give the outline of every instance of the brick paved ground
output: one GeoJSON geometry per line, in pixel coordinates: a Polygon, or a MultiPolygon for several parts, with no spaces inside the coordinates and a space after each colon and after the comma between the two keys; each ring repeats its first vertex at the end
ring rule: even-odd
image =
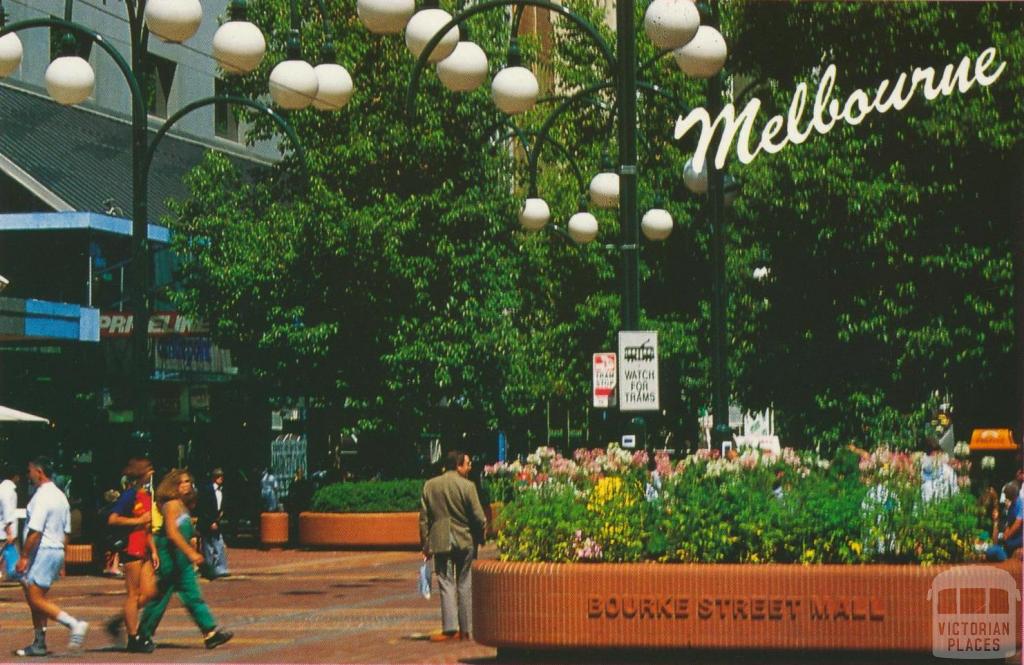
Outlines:
{"type": "MultiPolygon", "coordinates": [[[[102,629],[103,622],[121,607],[124,597],[123,581],[76,573],[59,581],[52,592],[53,599],[66,610],[93,623],[84,651],[71,657],[66,650],[68,631],[60,626],[51,627],[48,641],[51,655],[34,662],[115,663],[465,663],[469,665],[569,663],[692,665],[935,665],[951,662],[906,654],[682,652],[640,652],[547,654],[504,652],[499,662],[495,649],[468,642],[434,644],[426,641],[427,634],[440,628],[438,599],[424,600],[416,594],[417,571],[422,558],[415,552],[350,552],[279,550],[267,552],[256,549],[231,548],[228,553],[234,577],[202,584],[203,592],[219,622],[236,633],[234,641],[215,650],[206,650],[194,625],[177,600],[173,600],[157,635],[158,651],[151,655],[125,653],[121,645],[114,645],[102,629]]],[[[0,585],[0,662],[18,661],[11,652],[31,641],[30,618],[18,585],[0,585]]],[[[1021,663],[1019,655],[1002,664],[1021,663]]],[[[493,549],[487,547],[482,556],[494,556],[493,549]]]]}
{"type": "MultiPolygon", "coordinates": [[[[74,657],[74,662],[196,662],[419,663],[487,662],[493,659],[496,650],[471,642],[434,644],[424,638],[441,627],[438,599],[424,600],[416,592],[417,573],[422,556],[415,552],[264,551],[238,548],[228,550],[233,577],[202,584],[203,593],[218,621],[237,635],[231,643],[214,650],[205,650],[198,630],[177,600],[173,600],[156,637],[158,651],[152,655],[129,654],[113,644],[102,628],[103,621],[115,613],[124,601],[124,585],[121,580],[73,574],[57,582],[50,596],[65,610],[92,623],[84,652],[74,657]]],[[[0,661],[13,660],[12,651],[32,641],[31,620],[18,585],[0,585],[0,661]]],[[[59,625],[49,628],[48,645],[53,655],[37,661],[67,660],[67,630],[59,625]]]]}

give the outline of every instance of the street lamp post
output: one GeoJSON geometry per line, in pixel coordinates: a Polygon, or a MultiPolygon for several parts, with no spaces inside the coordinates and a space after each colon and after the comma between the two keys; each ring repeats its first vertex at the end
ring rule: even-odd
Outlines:
{"type": "MultiPolygon", "coordinates": [[[[507,73],[519,64],[514,39],[525,7],[546,9],[565,18],[590,37],[613,73],[614,81],[606,81],[578,90],[559,105],[542,124],[530,160],[531,175],[530,190],[519,219],[527,230],[541,229],[550,219],[550,209],[536,191],[537,160],[555,120],[573,103],[600,90],[615,88],[617,105],[618,159],[613,172],[599,174],[591,183],[591,201],[600,207],[619,207],[619,250],[621,254],[621,329],[627,331],[639,328],[639,265],[640,231],[652,241],[667,239],[674,224],[670,214],[658,205],[644,216],[644,224],[638,223],[637,92],[672,97],[658,88],[638,78],[634,0],[619,0],[616,4],[616,48],[614,53],[592,24],[562,6],[541,0],[484,0],[451,17],[430,2],[410,20],[406,35],[417,61],[411,77],[407,102],[411,111],[419,79],[426,64],[436,62],[441,81],[450,88],[441,70],[467,66],[453,46],[459,42],[459,27],[476,14],[495,8],[515,7],[509,67],[496,74],[491,90],[498,108],[509,114],[524,112],[535,105],[538,92],[533,74],[521,75],[518,86],[509,84],[507,73]],[[432,37],[423,44],[427,14],[432,37]],[[443,57],[435,57],[438,47],[443,57]]],[[[661,55],[672,52],[680,69],[689,76],[708,79],[708,95],[712,105],[721,106],[721,85],[718,74],[727,56],[725,41],[714,26],[701,26],[701,13],[691,0],[652,0],[644,16],[644,30],[661,55]]],[[[724,203],[723,174],[712,166],[703,175],[708,196],[708,211],[713,227],[712,351],[713,362],[715,441],[719,443],[729,437],[725,320],[724,203]]],[[[567,222],[568,235],[578,242],[589,242],[598,236],[596,219],[583,209],[567,222]]],[[[381,0],[358,0],[361,18],[365,8],[378,4],[381,0]]],[[[715,19],[713,5],[708,18],[715,19]]],[[[390,33],[399,30],[392,24],[390,33]]],[[[486,77],[486,59],[482,79],[486,77]]]]}
{"type": "MultiPolygon", "coordinates": [[[[90,41],[109,54],[128,83],[131,101],[131,158],[133,179],[132,200],[132,250],[129,297],[133,312],[131,343],[134,371],[133,383],[135,435],[148,437],[149,382],[152,370],[148,341],[152,286],[152,253],[148,239],[148,178],[157,146],[170,129],[187,114],[204,107],[220,103],[246,106],[268,115],[288,138],[304,166],[304,153],[293,129],[284,118],[261,102],[234,96],[209,96],[186,105],[163,123],[150,141],[148,115],[143,87],[150,33],[170,43],[182,43],[196,34],[203,16],[199,0],[124,0],[128,19],[130,42],[129,58],[125,58],[106,38],[85,26],[72,21],[74,0],[65,0],[65,17],[30,19],[8,25],[0,0],[0,76],[8,76],[19,67],[23,50],[16,33],[35,27],[64,30],[63,55],[52,62],[46,73],[47,88],[54,100],[64,105],[76,105],[91,97],[96,79],[89,63],[73,54],[78,38],[90,41]]],[[[271,95],[279,106],[295,110],[313,104],[321,110],[339,110],[351,96],[352,82],[345,69],[337,65],[313,67],[297,59],[299,18],[295,0],[292,0],[292,35],[289,52],[295,62],[281,63],[271,74],[271,95]],[[302,64],[313,72],[312,85],[303,77],[302,64]]],[[[254,71],[263,59],[267,46],[261,30],[245,19],[246,0],[231,0],[229,21],[220,26],[213,40],[213,57],[227,74],[240,75],[254,71]]]]}

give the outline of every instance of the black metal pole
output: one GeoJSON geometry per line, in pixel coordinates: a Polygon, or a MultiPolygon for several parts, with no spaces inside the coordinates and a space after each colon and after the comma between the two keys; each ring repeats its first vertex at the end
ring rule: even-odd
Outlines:
{"type": "Polygon", "coordinates": [[[634,7],[634,0],[621,0],[617,4],[617,17],[618,95],[618,139],[620,191],[619,209],[621,233],[622,269],[621,330],[636,330],[639,324],[639,237],[637,187],[637,150],[636,127],[637,122],[636,99],[637,92],[636,73],[636,45],[634,7]]]}
{"type": "MultiPolygon", "coordinates": [[[[151,309],[151,283],[152,279],[151,256],[148,234],[148,196],[147,179],[143,167],[147,151],[147,111],[143,104],[133,103],[132,124],[132,163],[133,185],[132,220],[132,255],[130,279],[133,322],[131,341],[132,355],[135,374],[133,378],[134,398],[134,436],[142,438],[149,438],[149,386],[152,370],[148,338],[148,326],[151,309]]],[[[138,2],[134,11],[129,12],[129,26],[131,42],[131,65],[136,81],[145,82],[145,53],[143,16],[144,2],[138,2]]]]}
{"type": "MultiPolygon", "coordinates": [[[[724,173],[714,165],[714,160],[720,135],[708,152],[709,157],[707,161],[708,187],[707,209],[712,228],[712,296],[711,300],[712,340],[713,423],[712,440],[713,447],[720,447],[723,442],[731,438],[731,430],[729,426],[729,386],[728,363],[727,314],[728,299],[725,262],[724,173]]],[[[720,73],[709,79],[707,88],[708,100],[707,108],[712,117],[718,117],[722,107],[722,83],[720,73]]]]}

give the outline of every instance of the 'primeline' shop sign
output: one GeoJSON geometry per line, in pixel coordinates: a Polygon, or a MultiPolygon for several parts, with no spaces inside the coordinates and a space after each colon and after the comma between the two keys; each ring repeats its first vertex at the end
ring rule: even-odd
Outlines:
{"type": "Polygon", "coordinates": [[[657,331],[619,331],[618,343],[619,373],[618,379],[620,411],[646,411],[659,410],[659,389],[657,339],[657,331]]]}
{"type": "Polygon", "coordinates": [[[721,127],[722,137],[715,155],[715,168],[722,169],[738,131],[739,137],[736,146],[737,156],[742,163],[751,163],[762,152],[777,153],[790,144],[803,143],[813,131],[826,135],[839,120],[857,126],[872,112],[885,113],[892,109],[899,111],[908,105],[920,84],[926,100],[968,91],[976,84],[986,87],[993,84],[1005,70],[1006,62],[995,63],[998,51],[990,46],[973,59],[964,56],[957,65],[947,64],[940,75],[931,67],[916,67],[910,73],[902,72],[892,84],[888,78],[880,82],[873,96],[860,89],[853,90],[842,104],[831,96],[836,82],[836,67],[833,63],[826,68],[819,82],[810,122],[804,120],[808,97],[807,83],[800,83],[794,93],[787,115],[775,115],[764,124],[758,144],[751,149],[751,135],[761,103],[759,99],[752,98],[737,117],[734,104],[726,104],[713,123],[707,109],[695,108],[685,118],[679,117],[675,130],[677,140],[700,123],[701,133],[692,166],[698,172],[703,170],[713,135],[721,127]]]}

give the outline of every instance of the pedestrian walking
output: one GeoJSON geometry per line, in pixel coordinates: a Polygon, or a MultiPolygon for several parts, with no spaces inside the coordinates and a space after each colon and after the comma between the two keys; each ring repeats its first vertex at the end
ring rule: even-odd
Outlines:
{"type": "Polygon", "coordinates": [[[151,461],[145,457],[132,457],[123,472],[130,479],[131,487],[122,493],[112,508],[108,520],[109,526],[120,530],[118,555],[122,563],[126,588],[126,597],[123,612],[107,622],[107,631],[117,639],[123,622],[128,634],[126,647],[129,652],[152,652],[151,646],[144,644],[139,635],[139,614],[142,607],[155,596],[157,591],[155,570],[159,568],[160,561],[151,529],[153,502],[151,492],[151,483],[154,471],[151,461]]]}
{"type": "Polygon", "coordinates": [[[188,543],[193,535],[190,510],[195,508],[196,495],[191,476],[187,470],[173,469],[160,481],[155,497],[163,518],[162,530],[154,536],[160,564],[157,570],[157,594],[143,609],[138,631],[141,652],[153,651],[154,646],[153,637],[169,603],[172,593],[176,593],[202,633],[206,648],[211,649],[226,643],[234,636],[231,632],[220,629],[202,596],[193,566],[203,562],[203,556],[188,543]]]}
{"type": "Polygon", "coordinates": [[[229,576],[226,549],[223,538],[222,526],[224,499],[224,471],[218,467],[211,472],[211,482],[204,485],[199,492],[197,528],[201,537],[204,562],[202,571],[204,576],[213,579],[229,576]]]}
{"type": "Polygon", "coordinates": [[[16,577],[15,568],[19,557],[17,546],[18,529],[17,510],[17,485],[20,480],[20,473],[15,466],[9,465],[4,468],[3,480],[0,484],[0,529],[4,538],[2,550],[0,571],[4,580],[12,580],[16,577]]]}
{"type": "Polygon", "coordinates": [[[70,630],[69,648],[77,651],[83,644],[90,624],[70,615],[47,598],[52,585],[60,575],[64,563],[66,538],[70,531],[70,506],[66,497],[51,479],[52,463],[47,457],[37,457],[28,463],[28,475],[36,490],[26,509],[27,521],[26,526],[27,532],[20,557],[16,565],[16,573],[22,576],[24,595],[31,611],[34,630],[34,640],[29,646],[15,651],[17,656],[43,656],[47,655],[46,634],[48,620],[55,620],[70,630]]]}
{"type": "Polygon", "coordinates": [[[468,478],[472,465],[470,457],[462,451],[450,451],[446,457],[444,473],[427,481],[422,492],[420,518],[420,539],[425,559],[432,557],[439,584],[442,615],[442,632],[431,636],[431,641],[438,642],[455,639],[472,639],[472,595],[471,566],[478,548],[484,541],[486,519],[475,486],[468,478]]]}

